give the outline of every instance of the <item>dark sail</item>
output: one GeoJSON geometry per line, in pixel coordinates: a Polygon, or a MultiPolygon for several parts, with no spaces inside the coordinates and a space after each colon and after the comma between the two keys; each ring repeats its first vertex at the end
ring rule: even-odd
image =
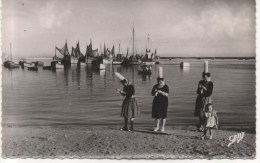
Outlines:
{"type": "Polygon", "coordinates": [[[56,48],[61,54],[65,56],[69,56],[70,55],[68,49],[67,44],[67,40],[66,42],[62,49],[59,49],[57,46],[56,48]]]}
{"type": "Polygon", "coordinates": [[[106,55],[106,46],[104,41],[104,58],[108,57],[106,55]]]}
{"type": "Polygon", "coordinates": [[[71,56],[74,56],[75,58],[76,54],[76,48],[72,47],[71,54],[71,56]]]}
{"type": "Polygon", "coordinates": [[[111,53],[113,57],[115,57],[114,46],[114,44],[111,50],[111,53]]]}
{"type": "Polygon", "coordinates": [[[92,43],[92,40],[91,40],[89,45],[87,47],[86,53],[87,57],[93,57],[92,43]]]}
{"type": "Polygon", "coordinates": [[[75,51],[75,57],[83,57],[83,55],[80,50],[79,41],[78,41],[75,51]]]}
{"type": "Polygon", "coordinates": [[[127,48],[127,52],[126,56],[128,56],[129,48],[127,48]]]}

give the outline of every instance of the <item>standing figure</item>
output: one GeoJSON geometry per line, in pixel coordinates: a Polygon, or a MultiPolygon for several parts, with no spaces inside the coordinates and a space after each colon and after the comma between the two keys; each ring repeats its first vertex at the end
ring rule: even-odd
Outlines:
{"type": "Polygon", "coordinates": [[[138,107],[137,102],[135,98],[135,90],[133,85],[129,84],[128,80],[126,79],[124,79],[120,82],[124,85],[123,90],[119,90],[118,88],[118,92],[123,96],[125,96],[125,98],[122,105],[121,116],[122,117],[124,117],[124,127],[120,130],[129,131],[128,126],[128,119],[130,119],[130,131],[133,131],[134,119],[140,113],[138,107]]]}
{"type": "Polygon", "coordinates": [[[164,78],[163,78],[159,76],[157,79],[158,84],[157,82],[156,86],[155,84],[151,92],[152,96],[154,96],[152,108],[152,118],[155,118],[156,128],[153,130],[158,132],[159,128],[160,121],[162,121],[162,125],[161,130],[163,132],[165,131],[165,127],[167,115],[168,103],[168,98],[169,88],[165,83],[164,78]]]}
{"type": "Polygon", "coordinates": [[[204,133],[202,137],[202,141],[203,140],[207,137],[206,136],[208,130],[210,135],[209,139],[212,139],[213,137],[213,130],[218,128],[218,119],[216,111],[214,111],[211,103],[210,103],[206,105],[206,111],[203,113],[205,114],[204,133]]]}
{"type": "Polygon", "coordinates": [[[203,75],[203,80],[199,81],[197,92],[198,96],[197,95],[195,110],[194,115],[199,117],[199,122],[198,129],[199,131],[203,131],[204,129],[205,117],[205,113],[204,115],[205,109],[207,104],[212,103],[211,94],[212,96],[213,88],[213,83],[211,80],[211,75],[208,71],[207,73],[203,72],[202,77],[203,75]]]}

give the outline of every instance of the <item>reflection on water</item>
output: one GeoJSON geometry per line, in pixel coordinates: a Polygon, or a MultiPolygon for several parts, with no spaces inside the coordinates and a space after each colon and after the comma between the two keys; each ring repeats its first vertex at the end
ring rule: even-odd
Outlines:
{"type": "MultiPolygon", "coordinates": [[[[152,125],[154,121],[151,118],[151,110],[153,97],[151,95],[151,90],[156,81],[158,74],[158,65],[153,66],[151,75],[139,75],[136,66],[126,67],[118,65],[106,65],[106,70],[97,71],[93,71],[91,65],[83,66],[73,65],[63,70],[51,71],[41,69],[37,72],[19,69],[11,70],[3,68],[2,76],[3,94],[2,98],[3,124],[28,125],[64,125],[73,124],[82,125],[105,124],[118,124],[123,122],[120,116],[121,106],[123,99],[116,91],[117,88],[122,89],[122,85],[115,76],[113,72],[119,72],[127,78],[135,87],[138,104],[141,111],[141,117],[136,118],[136,123],[140,125],[152,125]]],[[[212,75],[212,79],[214,83],[213,97],[213,106],[219,113],[220,124],[247,125],[255,125],[255,61],[237,61],[215,60],[209,62],[209,70],[212,75]]],[[[171,64],[159,65],[163,67],[165,82],[170,87],[167,125],[185,124],[197,124],[197,118],[193,116],[196,96],[196,91],[198,82],[201,78],[201,74],[203,70],[203,61],[195,61],[190,61],[190,67],[180,68],[179,64],[171,64]]]]}

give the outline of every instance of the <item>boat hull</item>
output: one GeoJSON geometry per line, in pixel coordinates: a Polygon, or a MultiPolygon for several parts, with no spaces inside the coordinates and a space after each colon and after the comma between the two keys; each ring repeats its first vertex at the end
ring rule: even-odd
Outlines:
{"type": "Polygon", "coordinates": [[[64,69],[64,65],[57,61],[52,61],[51,64],[52,70],[60,69],[64,69]]]}
{"type": "Polygon", "coordinates": [[[32,66],[34,67],[28,67],[28,70],[33,71],[38,71],[38,67],[36,66],[32,66]]]}
{"type": "Polygon", "coordinates": [[[114,61],[113,60],[112,65],[121,65],[123,63],[120,61],[114,61]]]}
{"type": "Polygon", "coordinates": [[[104,70],[105,69],[105,65],[103,64],[92,64],[92,69],[95,70],[104,70]]]}
{"type": "Polygon", "coordinates": [[[4,63],[4,67],[12,69],[15,68],[20,68],[20,65],[15,63],[11,61],[5,61],[4,63]]]}
{"type": "Polygon", "coordinates": [[[104,59],[103,60],[103,64],[112,64],[114,62],[112,60],[104,59]]]}
{"type": "Polygon", "coordinates": [[[77,64],[79,59],[74,57],[71,57],[71,64],[77,64]]]}
{"type": "Polygon", "coordinates": [[[143,65],[155,65],[155,61],[150,61],[152,62],[142,62],[143,65]]]}
{"type": "Polygon", "coordinates": [[[91,63],[95,60],[94,57],[87,57],[85,63],[89,64],[93,64],[91,63]]]}

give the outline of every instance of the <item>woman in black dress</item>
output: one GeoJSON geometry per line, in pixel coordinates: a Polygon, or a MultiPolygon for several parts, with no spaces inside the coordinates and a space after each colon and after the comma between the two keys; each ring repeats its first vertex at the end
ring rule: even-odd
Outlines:
{"type": "Polygon", "coordinates": [[[165,130],[165,125],[167,116],[168,102],[168,98],[169,88],[165,83],[164,79],[162,78],[157,78],[157,80],[158,84],[154,85],[154,86],[151,92],[152,96],[155,96],[153,101],[152,110],[152,118],[155,118],[156,127],[154,130],[154,131],[158,131],[159,129],[160,120],[162,120],[162,124],[161,131],[164,132],[165,130]]]}
{"type": "Polygon", "coordinates": [[[212,101],[211,97],[213,90],[213,83],[211,80],[211,74],[207,72],[208,73],[203,72],[202,77],[203,75],[203,80],[199,81],[198,87],[197,90],[198,97],[197,95],[195,110],[194,115],[199,117],[199,121],[198,128],[199,131],[203,131],[204,129],[203,127],[205,119],[204,115],[206,105],[213,102],[212,101]]]}
{"type": "Polygon", "coordinates": [[[133,131],[134,119],[138,114],[139,116],[139,111],[138,107],[137,102],[134,95],[135,95],[135,90],[133,85],[129,84],[128,80],[125,79],[120,82],[122,83],[124,87],[123,86],[123,91],[119,90],[117,91],[123,96],[125,96],[125,98],[122,105],[121,116],[122,117],[124,117],[124,127],[120,130],[129,131],[128,128],[127,123],[128,125],[128,119],[130,119],[130,131],[133,131]]]}

